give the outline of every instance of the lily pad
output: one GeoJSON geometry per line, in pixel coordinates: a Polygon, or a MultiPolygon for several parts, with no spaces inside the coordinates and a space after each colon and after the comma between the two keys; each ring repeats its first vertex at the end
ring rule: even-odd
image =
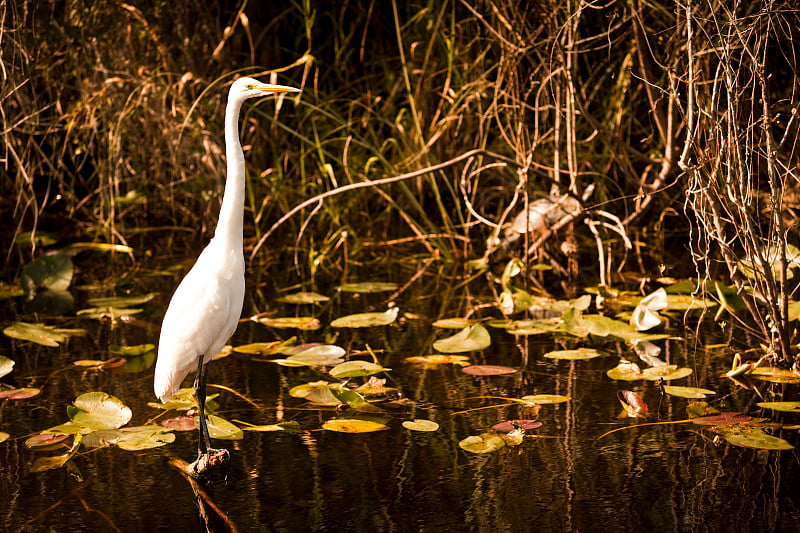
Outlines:
{"type": "Polygon", "coordinates": [[[209,434],[211,438],[227,440],[239,440],[243,439],[243,433],[240,428],[228,421],[215,415],[208,415],[207,419],[207,423],[209,434]]]}
{"type": "Polygon", "coordinates": [[[719,414],[693,418],[691,419],[692,423],[700,425],[716,426],[720,427],[729,426],[750,422],[753,417],[736,412],[720,412],[719,414]]]}
{"type": "Polygon", "coordinates": [[[556,404],[568,402],[571,398],[569,396],[550,394],[538,394],[536,395],[527,395],[522,397],[521,400],[538,405],[556,404]]]}
{"type": "Polygon", "coordinates": [[[344,349],[335,345],[316,344],[312,345],[303,345],[301,350],[294,349],[283,353],[293,353],[287,359],[278,359],[272,361],[284,366],[334,366],[343,362],[343,357],[346,353],[344,349]]]}
{"type": "Polygon", "coordinates": [[[9,439],[10,438],[10,434],[6,433],[7,432],[0,431],[0,443],[1,443],[9,439]]]}
{"type": "Polygon", "coordinates": [[[683,386],[664,385],[664,391],[669,395],[691,399],[701,399],[705,398],[709,395],[715,394],[716,392],[708,389],[683,386]]]}
{"type": "Polygon", "coordinates": [[[0,391],[0,399],[17,400],[28,399],[37,396],[41,393],[41,390],[37,388],[20,388],[18,389],[14,389],[4,390],[0,391]]]}
{"type": "Polygon", "coordinates": [[[438,430],[439,424],[433,421],[424,419],[414,419],[413,421],[407,420],[402,422],[403,427],[410,430],[414,431],[427,432],[432,432],[438,430]]]}
{"type": "Polygon", "coordinates": [[[315,304],[329,301],[330,297],[314,292],[299,292],[290,294],[277,298],[276,301],[284,303],[297,304],[315,304]]]}
{"type": "Polygon", "coordinates": [[[51,449],[57,446],[70,436],[66,434],[55,435],[47,432],[44,432],[26,439],[24,443],[26,447],[33,449],[51,449]]]}
{"type": "Polygon", "coordinates": [[[112,347],[110,351],[115,354],[128,358],[139,357],[143,356],[155,350],[155,344],[146,343],[148,344],[143,344],[131,346],[117,347],[112,347]]]}
{"type": "Polygon", "coordinates": [[[483,350],[491,344],[491,338],[486,328],[478,324],[463,329],[453,336],[437,340],[433,343],[433,347],[440,352],[449,353],[458,353],[483,350]]]}
{"type": "Polygon", "coordinates": [[[790,370],[773,367],[755,367],[748,374],[760,380],[776,383],[800,383],[800,374],[794,372],[790,370]]]}
{"type": "Polygon", "coordinates": [[[468,452],[481,454],[494,452],[506,446],[506,443],[504,439],[494,434],[484,434],[486,435],[474,436],[470,436],[463,439],[458,443],[461,448],[468,452]]]}
{"type": "Polygon", "coordinates": [[[371,362],[358,360],[353,360],[339,364],[330,370],[329,374],[334,377],[340,379],[346,378],[367,376],[391,370],[392,369],[381,367],[383,366],[371,362]]]}
{"type": "Polygon", "coordinates": [[[389,420],[384,418],[361,417],[359,418],[341,418],[328,420],[322,425],[322,429],[330,431],[348,433],[362,433],[388,430],[389,428],[386,424],[389,420]]]}
{"type": "Polygon", "coordinates": [[[33,295],[37,288],[48,289],[58,291],[66,291],[69,287],[72,280],[74,267],[71,259],[68,255],[62,254],[54,254],[39,258],[26,265],[23,269],[21,280],[23,288],[29,295],[33,295]]]}
{"type": "Polygon", "coordinates": [[[279,341],[275,341],[271,342],[265,342],[251,343],[234,347],[232,351],[250,355],[272,355],[278,352],[282,347],[282,343],[279,341]]]}
{"type": "Polygon", "coordinates": [[[725,439],[729,443],[737,446],[768,450],[787,450],[795,448],[790,443],[783,439],[769,435],[760,428],[746,428],[748,429],[737,431],[726,431],[721,434],[725,439]]]}
{"type": "Polygon", "coordinates": [[[186,416],[178,416],[161,421],[161,425],[165,428],[176,431],[189,431],[196,430],[198,427],[194,417],[186,416]]]}
{"type": "Polygon", "coordinates": [[[538,428],[542,426],[542,422],[534,420],[528,420],[524,419],[522,420],[510,420],[499,423],[492,426],[495,431],[507,433],[517,429],[529,430],[538,428]]]}
{"type": "Polygon", "coordinates": [[[757,406],[777,411],[786,412],[800,412],[800,402],[790,401],[785,401],[783,402],[760,402],[756,404],[757,406]]]}
{"type": "Polygon", "coordinates": [[[53,326],[48,326],[41,323],[14,322],[11,326],[6,327],[3,331],[6,336],[20,340],[28,341],[47,346],[54,347],[65,341],[69,336],[76,335],[85,335],[85,330],[81,329],[69,329],[57,328],[53,326]]]}
{"type": "Polygon", "coordinates": [[[622,381],[634,381],[643,379],[642,372],[639,366],[635,363],[622,359],[617,366],[607,371],[607,376],[613,380],[622,381]]]}
{"type": "Polygon", "coordinates": [[[289,391],[289,395],[293,397],[306,399],[306,400],[319,405],[325,405],[336,406],[344,403],[335,395],[331,389],[332,384],[326,381],[316,381],[292,387],[289,391]]]}
{"type": "Polygon", "coordinates": [[[471,365],[469,356],[434,354],[434,355],[406,357],[403,362],[413,364],[422,364],[428,366],[433,366],[445,364],[453,364],[463,366],[471,365]]]}
{"type": "Polygon", "coordinates": [[[373,312],[353,314],[338,318],[332,321],[330,325],[333,327],[341,327],[356,328],[382,326],[388,325],[394,322],[399,314],[399,307],[393,307],[384,312],[373,312]]]}
{"type": "Polygon", "coordinates": [[[518,372],[517,369],[511,367],[496,365],[471,365],[462,368],[462,372],[472,375],[481,376],[489,376],[506,375],[518,372]]]}
{"type": "Polygon", "coordinates": [[[4,356],[0,356],[0,377],[7,375],[12,372],[15,362],[11,359],[4,356]]]}
{"type": "Polygon", "coordinates": [[[443,318],[435,321],[432,325],[435,327],[445,329],[462,329],[476,324],[476,321],[464,318],[443,318]]]}
{"type": "Polygon", "coordinates": [[[103,392],[91,392],[80,395],[67,409],[68,415],[73,422],[82,426],[94,429],[116,429],[128,423],[132,415],[131,410],[117,398],[103,392]]]}
{"type": "Polygon", "coordinates": [[[305,316],[303,317],[277,317],[273,318],[265,317],[258,318],[256,321],[261,324],[270,327],[278,329],[286,329],[293,328],[308,331],[313,331],[321,328],[321,323],[317,318],[310,316],[305,316]]]}
{"type": "Polygon", "coordinates": [[[342,292],[353,293],[375,293],[393,291],[397,290],[399,287],[396,283],[388,282],[362,282],[358,283],[349,283],[341,285],[338,289],[342,292]]]}
{"type": "Polygon", "coordinates": [[[676,365],[662,365],[664,366],[651,367],[647,368],[642,371],[642,378],[651,381],[656,381],[660,379],[667,381],[681,379],[692,374],[692,369],[685,367],[680,368],[676,365]]]}
{"type": "Polygon", "coordinates": [[[549,352],[543,355],[545,358],[567,360],[587,360],[603,356],[604,354],[595,349],[587,348],[577,348],[579,349],[567,350],[558,350],[549,352]]]}

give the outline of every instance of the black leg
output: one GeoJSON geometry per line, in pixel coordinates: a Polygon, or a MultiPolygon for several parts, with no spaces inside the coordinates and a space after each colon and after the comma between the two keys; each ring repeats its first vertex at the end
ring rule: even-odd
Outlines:
{"type": "Polygon", "coordinates": [[[208,376],[208,368],[210,364],[203,365],[203,355],[200,355],[195,380],[195,395],[198,405],[200,424],[200,432],[198,442],[198,452],[199,456],[206,455],[211,447],[211,442],[206,420],[205,415],[206,387],[208,376]]]}

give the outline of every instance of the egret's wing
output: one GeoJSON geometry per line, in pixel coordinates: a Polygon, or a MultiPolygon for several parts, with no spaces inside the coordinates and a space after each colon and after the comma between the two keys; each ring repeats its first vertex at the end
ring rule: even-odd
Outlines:
{"type": "Polygon", "coordinates": [[[207,361],[216,354],[235,330],[241,312],[244,288],[243,267],[236,264],[234,256],[233,265],[215,254],[216,250],[210,245],[203,252],[196,263],[179,285],[172,298],[162,324],[155,375],[155,392],[162,400],[171,395],[189,373],[196,369],[199,355],[204,354],[207,361]]]}

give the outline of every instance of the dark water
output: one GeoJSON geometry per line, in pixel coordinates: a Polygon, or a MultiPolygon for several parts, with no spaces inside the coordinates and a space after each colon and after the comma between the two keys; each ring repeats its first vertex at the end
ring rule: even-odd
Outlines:
{"type": "MultiPolygon", "coordinates": [[[[260,424],[296,419],[304,431],[295,434],[245,432],[244,441],[214,441],[233,451],[228,483],[215,485],[206,495],[220,513],[205,505],[211,530],[266,531],[799,531],[800,481],[796,451],[769,452],[712,443],[710,433],[685,424],[630,429],[596,440],[604,432],[636,421],[620,420],[616,390],[629,389],[642,393],[653,414],[659,410],[660,393],[654,384],[614,382],[604,375],[620,355],[633,356],[623,343],[605,344],[612,357],[574,362],[543,360],[545,351],[579,345],[547,338],[516,338],[494,329],[492,347],[470,355],[473,362],[508,365],[525,369],[511,376],[473,377],[450,365],[427,368],[402,363],[405,357],[433,353],[430,342],[444,334],[429,325],[434,318],[464,315],[464,310],[480,302],[441,278],[395,299],[402,312],[421,315],[391,326],[366,330],[340,330],[335,343],[350,350],[362,350],[367,343],[392,370],[391,377],[410,403],[386,408],[392,419],[388,432],[345,434],[318,430],[332,411],[297,410],[304,402],[287,395],[292,386],[325,378],[315,370],[282,367],[235,355],[212,364],[210,382],[228,385],[266,408],[259,411],[231,393],[220,392],[220,416],[260,424]],[[501,420],[529,416],[517,406],[452,414],[490,401],[467,399],[479,395],[518,397],[531,394],[563,394],[573,398],[569,403],[542,407],[538,418],[544,425],[530,433],[554,438],[526,438],[523,445],[477,456],[459,449],[460,439],[486,431],[501,420]],[[439,422],[440,430],[426,434],[403,429],[402,420],[424,417],[439,422]]],[[[121,398],[135,413],[130,425],[140,425],[160,413],[152,407],[152,369],[136,374],[84,370],[71,365],[73,360],[107,358],[110,345],[154,343],[158,335],[135,325],[110,327],[85,320],[75,323],[89,329],[88,337],[71,339],[61,348],[47,348],[1,338],[0,352],[17,361],[14,372],[2,381],[20,386],[32,384],[44,390],[39,398],[2,404],[0,428],[13,436],[0,446],[0,528],[6,531],[203,531],[204,525],[192,486],[168,461],[173,457],[194,459],[197,432],[179,432],[175,443],[155,450],[128,452],[115,447],[83,452],[68,467],[34,474],[28,470],[38,455],[23,446],[24,437],[67,420],[65,406],[81,393],[100,390],[121,398]]],[[[795,424],[799,419],[760,411],[754,403],[780,392],[785,400],[797,395],[793,387],[756,383],[756,390],[739,389],[718,374],[730,361],[730,352],[697,350],[698,345],[721,341],[747,345],[746,337],[697,339],[681,329],[682,340],[659,341],[668,362],[692,367],[696,373],[679,383],[719,391],[712,401],[720,409],[739,410],[795,424]]],[[[339,295],[321,318],[324,324],[346,313],[386,309],[382,295],[339,295]]],[[[287,337],[297,332],[271,331],[257,324],[242,324],[233,344],[287,337]]],[[[687,399],[665,397],[660,406],[662,419],[684,420],[687,399]]],[[[300,333],[304,341],[321,341],[334,330],[300,333]]],[[[795,444],[800,443],[794,430],[775,433],[795,444]]],[[[281,315],[290,311],[275,305],[281,315]]]]}

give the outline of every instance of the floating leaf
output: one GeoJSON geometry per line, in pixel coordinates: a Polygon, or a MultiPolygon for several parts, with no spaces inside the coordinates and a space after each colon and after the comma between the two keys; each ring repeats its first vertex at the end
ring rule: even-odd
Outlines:
{"type": "Polygon", "coordinates": [[[341,327],[356,328],[382,326],[388,325],[394,322],[399,314],[399,307],[393,307],[384,312],[376,312],[360,313],[349,315],[335,319],[331,323],[331,327],[341,327]]]}
{"type": "Polygon", "coordinates": [[[67,409],[68,415],[73,422],[82,426],[94,429],[116,429],[128,423],[132,415],[131,410],[117,398],[103,392],[91,392],[80,395],[67,409]]]}
{"type": "Polygon", "coordinates": [[[15,362],[9,358],[4,356],[0,356],[0,377],[7,375],[12,372],[15,362]]]}
{"type": "Polygon", "coordinates": [[[286,359],[273,360],[273,361],[284,366],[334,366],[343,362],[342,358],[346,353],[344,349],[335,345],[314,344],[312,345],[304,345],[283,353],[293,353],[286,359]]]}
{"type": "Polygon", "coordinates": [[[313,331],[318,329],[322,326],[320,322],[316,317],[307,316],[305,317],[279,317],[273,318],[263,317],[256,319],[257,322],[266,326],[278,329],[284,329],[293,328],[308,331],[313,331]]]}
{"type": "Polygon", "coordinates": [[[295,421],[286,421],[275,424],[261,425],[247,425],[241,428],[242,430],[249,431],[265,432],[286,431],[296,431],[300,429],[300,424],[295,421]]]}
{"type": "Polygon", "coordinates": [[[743,430],[733,431],[724,431],[722,435],[728,443],[738,446],[768,450],[787,450],[795,448],[790,443],[783,439],[769,435],[760,428],[748,428],[743,430]]]}
{"type": "Polygon", "coordinates": [[[757,406],[777,411],[786,412],[800,412],[800,402],[792,401],[787,401],[779,402],[760,402],[756,404],[757,406]]]}
{"type": "Polygon", "coordinates": [[[155,345],[148,343],[149,344],[144,344],[132,346],[118,347],[111,347],[110,352],[127,358],[140,357],[155,350],[155,345]]]}
{"type": "Polygon", "coordinates": [[[491,376],[512,374],[518,372],[518,370],[511,367],[496,365],[471,365],[462,368],[462,372],[472,375],[481,376],[491,376]]]}
{"type": "Polygon", "coordinates": [[[7,432],[0,431],[0,443],[1,443],[9,439],[10,438],[10,434],[6,433],[7,432]]]}
{"type": "Polygon", "coordinates": [[[41,390],[37,388],[20,388],[18,389],[14,389],[4,390],[0,391],[0,399],[17,400],[28,399],[36,396],[40,394],[41,390]]]}
{"type": "Polygon", "coordinates": [[[587,334],[601,337],[612,336],[622,339],[628,342],[633,343],[643,340],[657,340],[670,337],[666,334],[648,334],[640,332],[633,328],[630,324],[601,315],[592,314],[594,315],[584,315],[579,318],[575,317],[576,324],[570,327],[569,332],[580,337],[581,327],[585,328],[587,334]]]}
{"type": "Polygon", "coordinates": [[[516,320],[515,321],[495,320],[488,322],[489,326],[497,328],[506,329],[510,334],[515,335],[530,336],[561,332],[565,331],[565,326],[561,319],[557,318],[552,318],[548,319],[516,320]]]}
{"type": "Polygon", "coordinates": [[[457,353],[482,350],[488,347],[491,343],[491,338],[487,330],[483,326],[478,324],[463,329],[453,336],[437,340],[433,345],[436,350],[446,353],[457,353]]]}
{"type": "Polygon", "coordinates": [[[359,283],[349,283],[341,285],[338,289],[342,292],[353,293],[373,293],[393,291],[397,290],[399,286],[395,283],[389,282],[363,282],[359,283]]]}
{"type": "Polygon", "coordinates": [[[686,410],[689,417],[692,418],[708,416],[719,414],[719,410],[716,409],[706,402],[701,402],[692,402],[688,404],[686,410]]]}
{"type": "Polygon", "coordinates": [[[67,439],[70,436],[66,434],[56,435],[44,432],[26,439],[24,443],[26,447],[33,449],[46,450],[58,447],[60,443],[67,439]]]}
{"type": "Polygon", "coordinates": [[[711,390],[700,388],[684,386],[680,386],[664,385],[664,391],[668,394],[674,396],[692,399],[700,399],[704,398],[708,395],[712,395],[716,392],[711,390]]]}
{"type": "Polygon", "coordinates": [[[253,343],[237,346],[233,348],[234,352],[252,355],[273,355],[281,349],[282,345],[281,341],[274,341],[272,342],[263,342],[253,343]]]}
{"type": "Polygon", "coordinates": [[[381,367],[383,366],[371,362],[358,360],[353,360],[339,364],[330,370],[329,374],[334,377],[340,379],[346,378],[367,376],[391,370],[392,369],[381,367]]]}
{"type": "Polygon", "coordinates": [[[800,374],[796,373],[791,370],[784,369],[773,367],[754,367],[748,374],[760,380],[776,383],[800,383],[800,374]]]}
{"type": "Polygon", "coordinates": [[[607,371],[608,377],[614,380],[623,381],[634,381],[643,379],[642,372],[639,366],[635,363],[623,359],[622,358],[617,366],[607,371]]]}
{"type": "Polygon", "coordinates": [[[179,416],[161,421],[161,425],[165,428],[176,431],[189,431],[196,430],[198,427],[194,417],[186,416],[179,416]]]}
{"type": "Polygon", "coordinates": [[[63,329],[38,323],[15,322],[10,326],[6,327],[3,331],[6,336],[20,340],[33,342],[41,345],[54,347],[65,341],[69,336],[76,335],[85,335],[85,330],[81,329],[63,329]]]}
{"type": "Polygon", "coordinates": [[[75,454],[78,450],[82,441],[82,437],[80,434],[76,434],[72,445],[70,449],[66,454],[49,457],[41,457],[36,460],[30,469],[31,472],[39,472],[59,468],[66,464],[75,454]]]}
{"type": "Polygon", "coordinates": [[[358,418],[343,418],[327,420],[322,426],[324,430],[347,433],[361,433],[388,430],[389,428],[386,424],[389,419],[366,417],[358,418]]]}
{"type": "Polygon", "coordinates": [[[692,369],[684,367],[679,368],[677,365],[663,365],[665,366],[651,367],[642,371],[642,378],[651,381],[656,381],[660,379],[667,381],[681,379],[692,374],[692,369]]]}
{"type": "Polygon", "coordinates": [[[21,286],[17,285],[11,285],[4,282],[0,281],[0,300],[15,298],[24,295],[25,293],[21,286]]]}
{"type": "Polygon", "coordinates": [[[319,405],[329,405],[333,406],[340,405],[344,403],[335,395],[331,389],[332,384],[326,381],[317,381],[295,386],[289,390],[289,395],[293,397],[306,399],[306,400],[319,405]]]}
{"type": "Polygon", "coordinates": [[[516,429],[530,430],[538,428],[542,426],[542,422],[534,420],[527,420],[523,419],[521,420],[509,420],[496,424],[492,427],[495,431],[508,433],[516,429]]]}
{"type": "Polygon", "coordinates": [[[567,350],[558,350],[549,352],[543,355],[545,358],[567,360],[586,360],[596,358],[604,355],[604,354],[595,349],[585,348],[577,348],[579,349],[567,350]]]}
{"type": "Polygon", "coordinates": [[[76,313],[80,316],[91,319],[103,319],[120,317],[133,316],[141,313],[144,310],[140,308],[127,308],[105,307],[93,307],[80,310],[76,313]]]}
{"type": "Polygon", "coordinates": [[[404,363],[421,364],[428,366],[433,366],[445,364],[453,364],[463,366],[471,365],[469,356],[449,355],[435,354],[433,355],[408,357],[404,359],[404,363]]]}
{"type": "Polygon", "coordinates": [[[122,357],[117,357],[107,360],[82,360],[74,361],[73,365],[82,367],[95,368],[115,368],[121,366],[125,364],[127,360],[122,357]]]}
{"type": "MultiPolygon", "coordinates": [[[[176,410],[183,411],[197,407],[197,403],[194,397],[194,390],[191,388],[181,388],[164,403],[158,402],[149,402],[148,406],[159,409],[166,410],[176,410]]],[[[217,409],[217,405],[214,401],[220,394],[209,394],[206,399],[206,412],[212,412],[217,409]]]]}
{"type": "Polygon", "coordinates": [[[430,420],[420,419],[414,419],[413,421],[407,420],[402,422],[403,427],[410,430],[414,431],[427,432],[432,432],[438,430],[439,424],[435,422],[430,420]]]}
{"type": "Polygon", "coordinates": [[[568,396],[549,394],[538,394],[536,395],[527,395],[522,397],[521,400],[527,403],[530,403],[538,405],[555,404],[563,403],[569,401],[571,398],[568,396]]]}
{"type": "Polygon", "coordinates": [[[506,446],[505,440],[498,436],[493,434],[486,434],[484,435],[467,437],[459,442],[459,447],[469,452],[481,454],[494,452],[506,446]]]}
{"type": "Polygon", "coordinates": [[[464,318],[447,318],[441,319],[435,321],[432,325],[439,328],[446,329],[462,329],[476,324],[476,321],[464,318]]]}
{"type": "Polygon", "coordinates": [[[728,426],[740,424],[748,422],[752,420],[752,417],[736,412],[721,412],[715,415],[705,416],[693,418],[691,419],[694,424],[713,426],[728,426]]]}
{"type": "Polygon", "coordinates": [[[207,423],[209,434],[211,438],[227,440],[239,440],[243,439],[243,435],[242,430],[230,422],[224,419],[214,415],[208,415],[207,419],[207,423]]]}
{"type": "Polygon", "coordinates": [[[639,394],[628,390],[620,390],[616,393],[619,400],[628,416],[633,418],[640,417],[646,418],[649,414],[647,405],[639,394]]]}
{"type": "Polygon", "coordinates": [[[329,301],[330,297],[314,292],[298,292],[291,294],[285,295],[276,299],[278,302],[294,304],[315,304],[329,301]]]}
{"type": "Polygon", "coordinates": [[[95,298],[91,298],[87,301],[88,305],[98,308],[114,308],[118,309],[138,306],[148,302],[157,296],[158,293],[150,293],[145,295],[131,296],[122,296],[95,298]]]}
{"type": "Polygon", "coordinates": [[[354,389],[355,392],[365,396],[378,396],[385,395],[390,392],[398,390],[394,387],[385,387],[386,380],[384,377],[383,379],[372,376],[367,382],[354,389]]]}

